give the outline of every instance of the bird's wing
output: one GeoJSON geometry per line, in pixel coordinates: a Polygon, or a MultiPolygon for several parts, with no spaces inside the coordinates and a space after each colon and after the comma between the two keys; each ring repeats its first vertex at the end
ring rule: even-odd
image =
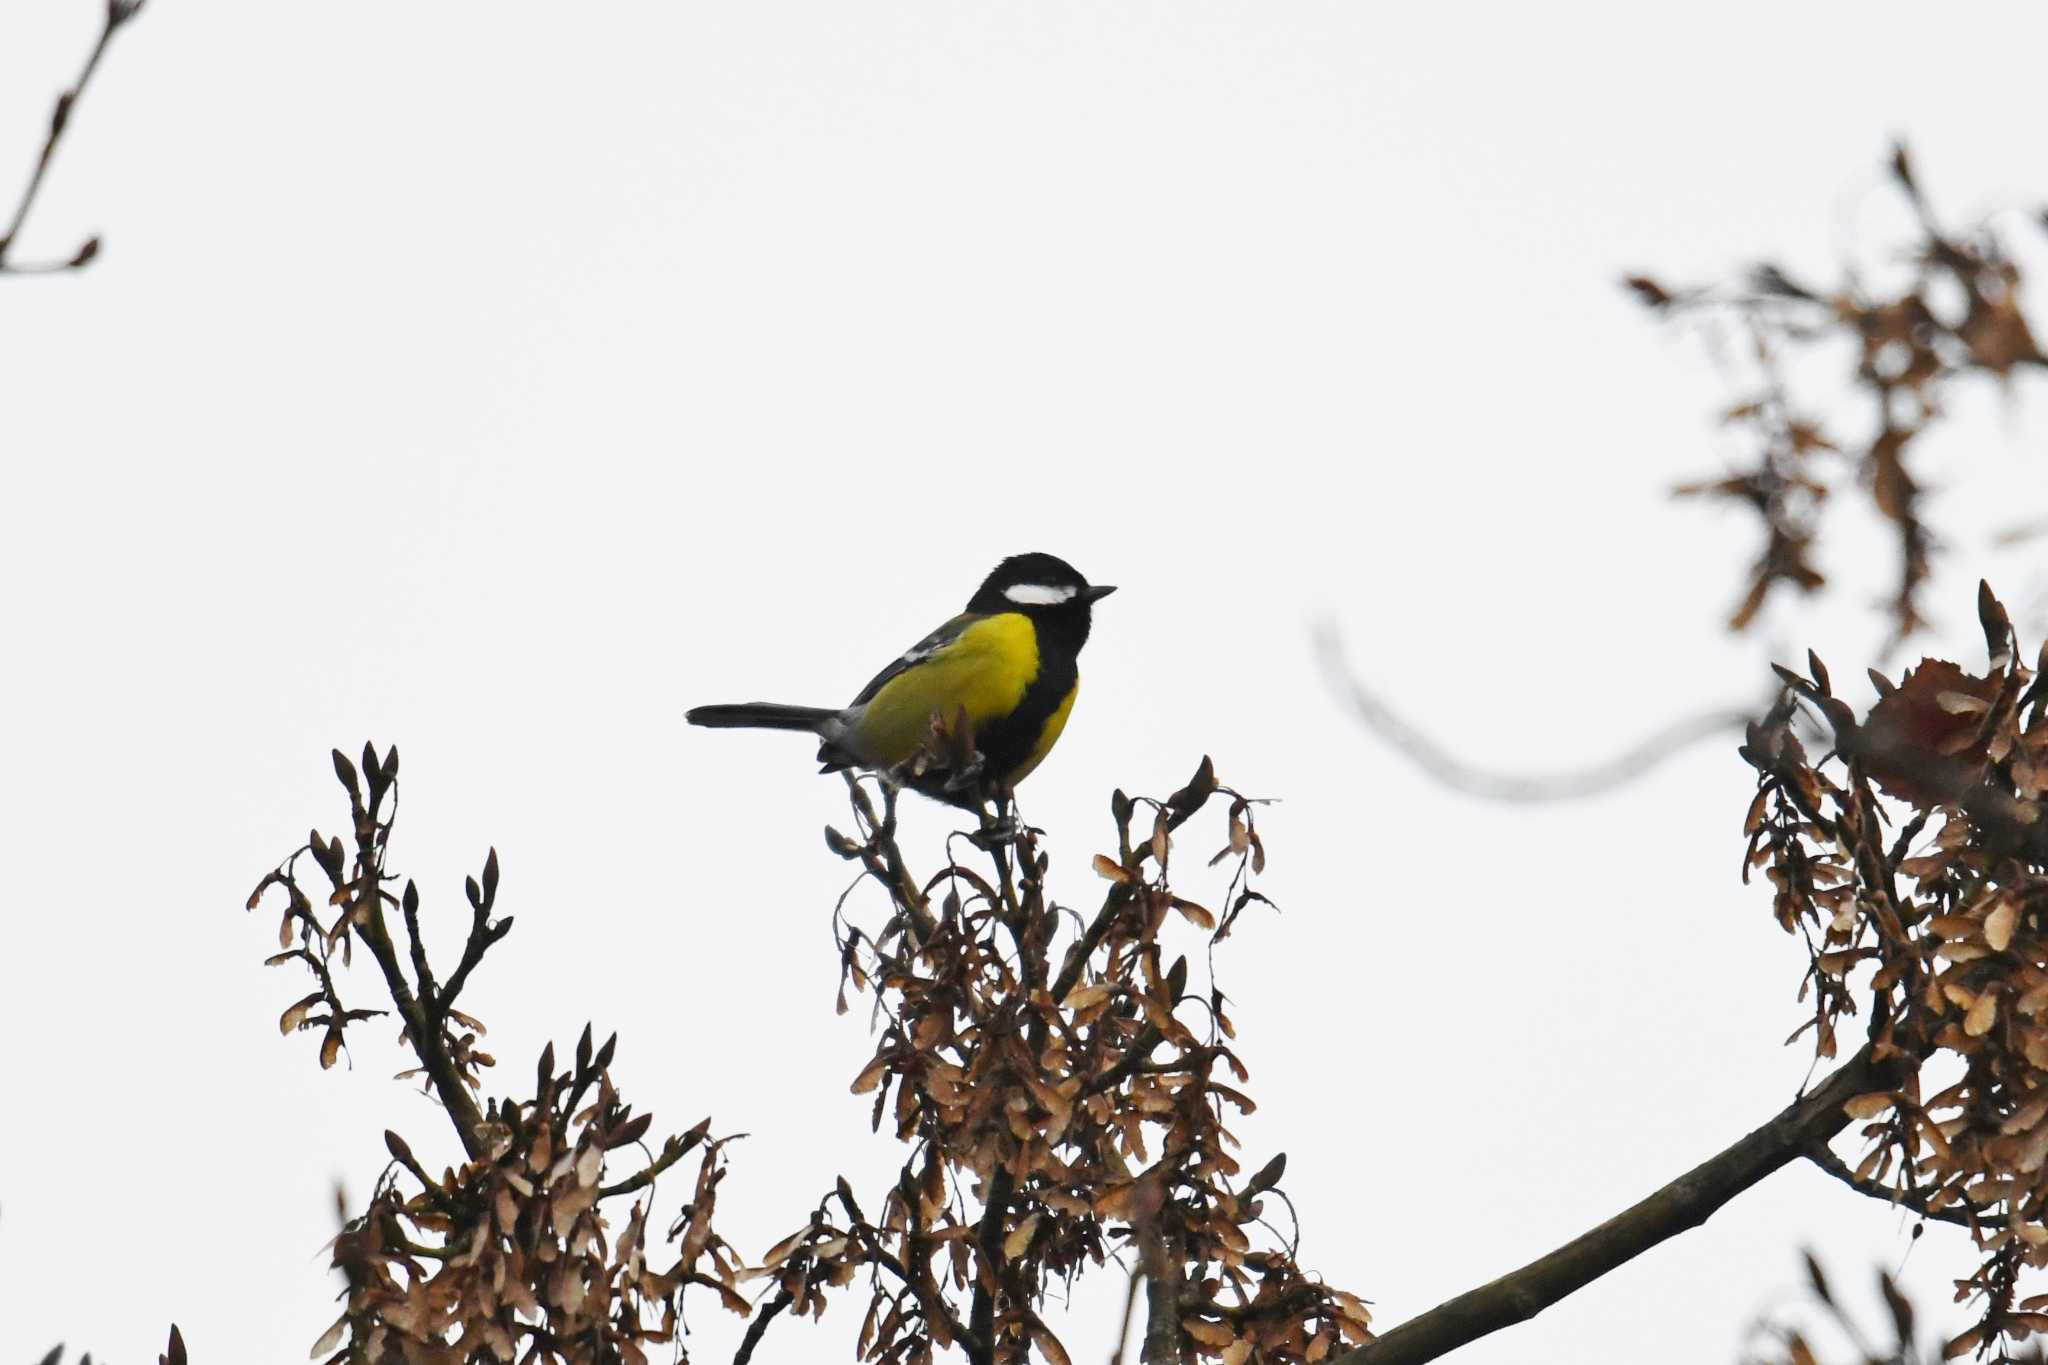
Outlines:
{"type": "Polygon", "coordinates": [[[919,641],[881,671],[861,690],[848,709],[865,705],[888,683],[909,668],[934,656],[959,638],[967,628],[982,618],[976,613],[964,613],[946,622],[919,641]]]}

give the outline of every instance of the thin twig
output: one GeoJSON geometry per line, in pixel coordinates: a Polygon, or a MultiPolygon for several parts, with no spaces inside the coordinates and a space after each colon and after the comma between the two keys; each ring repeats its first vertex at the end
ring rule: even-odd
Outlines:
{"type": "Polygon", "coordinates": [[[27,183],[5,232],[0,234],[0,273],[23,274],[51,273],[81,268],[96,256],[100,243],[98,236],[89,237],[67,260],[15,265],[8,258],[42,186],[55,153],[81,97],[116,32],[139,12],[145,0],[107,0],[101,31],[81,71],[69,89],[60,94],[53,109],[47,134],[27,183]]]}
{"type": "Polygon", "coordinates": [[[433,974],[428,960],[418,915],[419,899],[415,883],[408,879],[401,897],[401,911],[408,938],[410,955],[420,1000],[427,1011],[431,1013],[436,1009],[437,992],[433,974]]]}
{"type": "Polygon", "coordinates": [[[482,1114],[449,1049],[446,1032],[430,1001],[417,994],[391,937],[384,914],[384,902],[393,898],[384,889],[383,845],[389,825],[378,821],[379,797],[374,793],[367,808],[352,790],[351,798],[356,827],[356,901],[349,913],[361,912],[361,937],[382,972],[390,995],[406,1027],[406,1036],[449,1115],[470,1159],[480,1159],[487,1147],[482,1114]]]}
{"type": "Polygon", "coordinates": [[[602,1187],[598,1195],[601,1200],[634,1193],[651,1184],[683,1157],[696,1147],[699,1139],[695,1134],[680,1138],[671,1138],[660,1156],[634,1175],[613,1184],[602,1187]]]}
{"type": "Polygon", "coordinates": [[[1863,1195],[1904,1209],[1926,1220],[1944,1222],[1968,1228],[1976,1226],[1966,1211],[1958,1208],[1931,1208],[1925,1195],[1915,1191],[1902,1191],[1858,1174],[1824,1143],[1817,1143],[1804,1154],[1817,1167],[1863,1195]]]}
{"type": "Polygon", "coordinates": [[[897,824],[897,789],[885,781],[881,783],[884,800],[884,814],[878,815],[858,777],[849,771],[844,776],[854,808],[866,828],[867,840],[861,851],[862,864],[886,889],[917,930],[919,942],[928,941],[937,928],[927,898],[919,892],[917,883],[908,870],[895,839],[897,824]]]}
{"type": "Polygon", "coordinates": [[[1588,766],[1549,773],[1521,775],[1490,771],[1461,760],[1400,716],[1361,683],[1347,663],[1336,629],[1325,624],[1316,630],[1316,645],[1325,679],[1361,723],[1437,781],[1466,794],[1504,802],[1542,802],[1578,799],[1608,791],[1641,777],[1667,759],[1700,740],[1724,734],[1739,735],[1755,712],[1736,708],[1715,708],[1673,721],[1619,753],[1588,766]]]}
{"type": "Polygon", "coordinates": [[[863,1214],[850,1186],[841,1178],[835,1192],[849,1217],[852,1231],[862,1242],[871,1262],[887,1270],[911,1292],[928,1321],[937,1324],[954,1342],[965,1342],[968,1338],[967,1329],[951,1311],[944,1297],[931,1278],[928,1255],[921,1258],[913,1252],[908,1265],[883,1247],[863,1214]]]}
{"type": "Polygon", "coordinates": [[[1123,1365],[1141,1282],[1144,1278],[1142,1268],[1134,1267],[1130,1275],[1114,1351],[1110,1360],[1110,1365],[1123,1365]]]}
{"type": "Polygon", "coordinates": [[[512,916],[493,922],[489,916],[494,903],[496,854],[492,848],[487,863],[486,885],[489,889],[483,892],[473,906],[473,920],[458,967],[434,998],[433,1007],[440,1018],[445,1019],[451,1007],[466,985],[470,975],[485,953],[509,932],[514,922],[512,916]]]}

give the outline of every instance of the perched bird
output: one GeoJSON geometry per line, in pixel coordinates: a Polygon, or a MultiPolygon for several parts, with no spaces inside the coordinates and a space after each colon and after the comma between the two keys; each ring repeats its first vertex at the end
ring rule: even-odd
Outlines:
{"type": "Polygon", "coordinates": [[[911,786],[942,801],[976,810],[989,797],[1006,806],[1008,792],[1045,758],[1066,724],[1078,687],[1077,656],[1089,636],[1092,604],[1116,589],[1089,583],[1071,566],[1051,554],[1031,553],[1007,557],[987,576],[962,613],[943,624],[878,673],[847,707],[835,709],[760,702],[694,707],[687,721],[698,726],[807,731],[820,737],[818,757],[826,773],[851,768],[892,770],[953,730],[963,711],[979,766],[971,771],[936,769],[905,773],[911,786]]]}

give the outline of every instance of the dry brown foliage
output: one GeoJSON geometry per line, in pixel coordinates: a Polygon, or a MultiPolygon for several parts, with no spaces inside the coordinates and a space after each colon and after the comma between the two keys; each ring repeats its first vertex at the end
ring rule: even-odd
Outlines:
{"type": "Polygon", "coordinates": [[[1918,595],[1928,577],[1936,537],[1924,518],[1923,481],[1913,472],[1918,440],[1939,420],[1953,389],[1972,378],[2005,383],[2018,371],[2048,366],[2022,307],[2022,274],[2006,244],[1989,221],[1958,229],[1944,229],[1918,184],[1906,149],[1896,146],[1889,163],[1891,181],[1908,201],[1920,233],[1900,250],[1911,269],[1894,288],[1875,283],[1851,264],[1831,288],[1810,288],[1767,261],[1734,285],[1675,289],[1640,274],[1625,281],[1642,302],[1662,317],[1700,324],[1719,340],[1731,332],[1738,344],[1728,348],[1741,393],[1722,418],[1745,433],[1750,463],[1725,477],[1682,486],[1680,493],[1731,500],[1754,511],[1766,533],[1730,625],[1745,628],[1778,584],[1811,593],[1826,582],[1812,558],[1822,505],[1848,476],[1860,483],[1896,534],[1899,573],[1888,605],[1896,635],[1902,638],[1922,624],[1918,595]],[[1798,398],[1787,369],[1799,352],[1838,357],[1848,369],[1818,402],[1798,398]]]}
{"type": "Polygon", "coordinates": [[[1925,660],[1896,683],[1872,673],[1881,697],[1861,719],[1835,693],[1826,667],[1811,657],[1805,677],[1783,670],[1788,701],[1751,728],[1743,753],[1761,775],[1748,815],[1749,867],[1766,871],[1779,924],[1806,938],[1810,961],[1802,988],[1819,1056],[1833,1057],[1844,1020],[1866,1014],[1865,1033],[1887,1083],[1847,1101],[1867,1146],[1854,1168],[1836,1172],[1860,1189],[1969,1227],[1983,1258],[1958,1291],[1979,1305],[1978,1325],[1951,1344],[1951,1353],[1994,1348],[2048,1329],[2048,1295],[2019,1296],[2021,1270],[2048,1260],[2048,805],[2048,679],[2023,663],[2004,610],[1986,585],[1978,599],[1988,658],[1981,673],[1942,660],[1925,660]],[[1795,698],[1826,725],[1833,748],[1813,760],[1790,724],[1795,698]],[[1935,1088],[1928,1075],[1961,1074],[1935,1088]]]}
{"type": "Polygon", "coordinates": [[[492,918],[499,878],[495,852],[468,886],[470,930],[459,966],[441,982],[422,945],[419,892],[385,867],[397,800],[398,754],[365,746],[360,764],[333,755],[351,807],[349,841],[317,833],[258,884],[249,905],[282,890],[279,964],[303,967],[316,988],[283,1011],[282,1031],[317,1030],[323,1067],[339,1059],[352,1027],[387,1011],[346,1004],[338,982],[359,946],[371,956],[427,1084],[442,1101],[469,1157],[460,1170],[429,1172],[395,1132],[385,1136],[393,1164],[333,1245],[345,1310],[314,1349],[332,1362],[645,1362],[656,1345],[685,1360],[682,1298],[695,1287],[752,1320],[735,1362],[744,1365],[776,1319],[822,1315],[833,1292],[858,1284],[866,1307],[857,1350],[866,1361],[923,1363],[954,1347],[976,1362],[1068,1361],[1070,1353],[1043,1316],[1049,1294],[1114,1259],[1145,1287],[1147,1361],[1316,1362],[1371,1338],[1365,1305],[1300,1269],[1293,1231],[1277,1231],[1282,1156],[1243,1179],[1227,1121],[1252,1107],[1221,988],[1192,989],[1188,960],[1165,946],[1189,925],[1206,932],[1209,957],[1261,895],[1250,883],[1266,859],[1250,800],[1218,784],[1206,759],[1188,785],[1163,801],[1115,795],[1116,853],[1093,858],[1109,889],[1090,918],[1048,900],[1037,833],[956,835],[940,870],[914,878],[895,839],[897,786],[872,777],[849,783],[856,835],[826,831],[830,848],[862,869],[832,916],[842,969],[839,1008],[864,995],[879,1025],[876,1054],[851,1084],[909,1153],[895,1182],[864,1199],[842,1178],[758,1264],[746,1266],[711,1224],[725,1159],[705,1120],[621,1177],[609,1168],[651,1125],[621,1099],[612,1075],[616,1038],[594,1048],[587,1028],[568,1069],[544,1053],[529,1097],[483,1101],[483,1024],[454,1006],[465,982],[512,922],[492,918]],[[1169,883],[1177,829],[1202,810],[1222,812],[1220,910],[1180,896],[1169,883]],[[650,1185],[690,1152],[700,1153],[695,1188],[661,1239],[648,1232],[650,1185]],[[884,889],[876,923],[863,928],[852,893],[865,884],[884,889]]]}
{"type": "Polygon", "coordinates": [[[430,1173],[396,1132],[384,1137],[392,1160],[361,1213],[333,1241],[333,1264],[345,1279],[344,1311],[312,1350],[333,1362],[588,1361],[643,1363],[651,1345],[675,1342],[684,1292],[697,1286],[740,1313],[749,1307],[736,1288],[740,1261],[711,1225],[724,1170],[723,1143],[708,1136],[709,1120],[667,1141],[628,1175],[613,1177],[614,1153],[640,1145],[652,1122],[622,1101],[610,1077],[617,1037],[596,1047],[586,1026],[569,1067],[560,1069],[551,1044],[540,1057],[530,1098],[476,1101],[493,1058],[479,1047],[484,1024],[454,1006],[472,972],[513,923],[492,918],[500,875],[494,850],[466,887],[471,922],[462,958],[443,982],[432,969],[420,931],[420,896],[409,880],[397,894],[385,859],[397,808],[398,753],[365,746],[359,768],[337,750],[332,760],[350,803],[349,842],[311,832],[308,842],[262,879],[248,901],[254,909],[274,887],[285,893],[274,965],[301,964],[317,988],[282,1012],[280,1031],[318,1030],[322,1067],[335,1064],[351,1026],[388,1012],[345,1005],[336,980],[360,946],[369,953],[420,1065],[414,1070],[441,1100],[469,1158],[459,1170],[430,1173]],[[695,1188],[660,1242],[648,1236],[649,1186],[692,1151],[700,1154],[695,1188]],[[392,933],[394,913],[406,934],[403,951],[392,933]]]}

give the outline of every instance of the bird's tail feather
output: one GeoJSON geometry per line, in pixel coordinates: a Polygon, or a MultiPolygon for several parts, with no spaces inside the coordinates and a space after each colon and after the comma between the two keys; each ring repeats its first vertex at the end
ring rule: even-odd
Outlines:
{"type": "Polygon", "coordinates": [[[754,728],[817,732],[825,721],[839,714],[835,709],[798,706],[760,702],[697,706],[686,713],[686,720],[693,725],[715,728],[754,728]]]}

